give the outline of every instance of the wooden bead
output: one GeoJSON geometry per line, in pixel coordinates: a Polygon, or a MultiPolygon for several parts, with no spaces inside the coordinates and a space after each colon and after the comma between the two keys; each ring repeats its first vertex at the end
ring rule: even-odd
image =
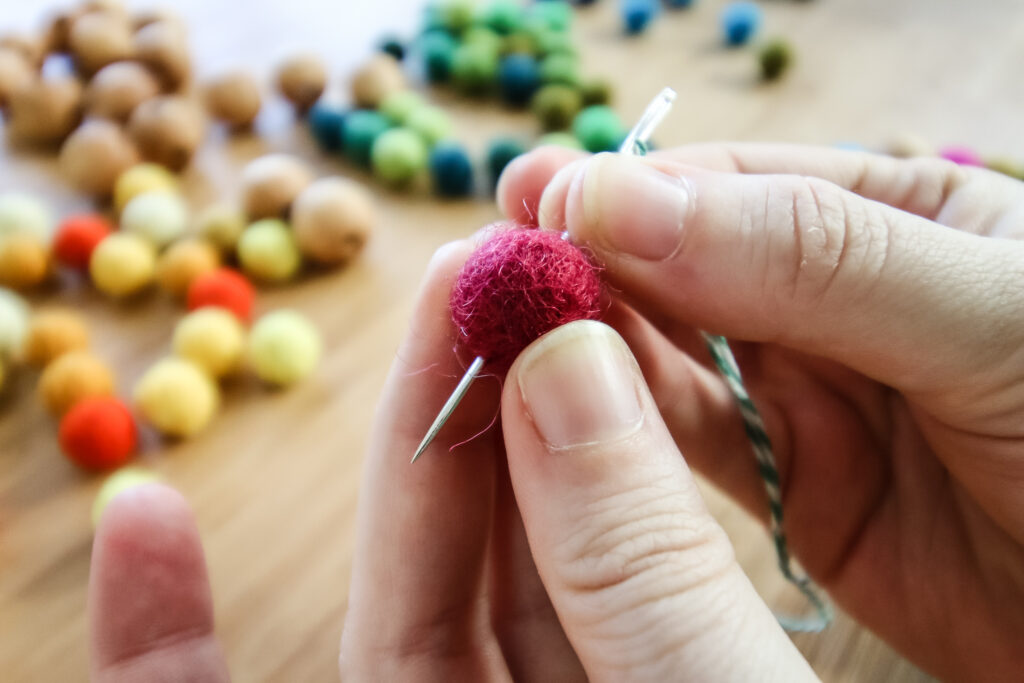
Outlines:
{"type": "Polygon", "coordinates": [[[87,398],[113,395],[115,388],[114,374],[108,365],[90,352],[83,350],[75,350],[62,355],[47,365],[39,380],[38,391],[43,402],[51,414],[58,417],[62,415],[79,402],[87,398]]]}
{"type": "Polygon", "coordinates": [[[376,55],[355,73],[351,82],[351,89],[354,102],[361,108],[377,108],[383,100],[389,96],[406,88],[406,80],[399,63],[390,55],[381,53],[376,55]]]}
{"type": "Polygon", "coordinates": [[[109,118],[122,122],[127,121],[131,114],[138,105],[159,94],[159,85],[155,77],[143,66],[135,62],[123,61],[104,66],[90,81],[85,92],[85,110],[90,115],[109,118]]]}
{"type": "Polygon", "coordinates": [[[134,45],[135,57],[153,71],[168,90],[177,90],[187,83],[191,75],[191,60],[183,30],[171,21],[156,21],[143,27],[135,34],[134,45]]]}
{"type": "Polygon", "coordinates": [[[295,55],[287,59],[279,66],[276,77],[277,88],[298,110],[304,111],[314,104],[321,95],[326,85],[327,77],[327,69],[322,59],[314,54],[305,53],[295,55]]]}
{"type": "Polygon", "coordinates": [[[294,156],[283,154],[274,154],[261,157],[249,163],[242,172],[242,197],[243,211],[252,220],[270,217],[278,217],[286,215],[291,204],[301,191],[313,181],[314,173],[306,163],[294,156]]]}
{"type": "Polygon", "coordinates": [[[8,286],[17,289],[25,289],[41,284],[50,273],[50,255],[46,246],[36,237],[29,234],[18,233],[0,236],[0,285],[8,286]]]}
{"type": "Polygon", "coordinates": [[[89,345],[89,331],[84,319],[77,312],[67,309],[52,309],[39,312],[31,318],[24,344],[23,355],[25,362],[36,367],[44,367],[62,355],[72,351],[86,349],[89,345]]]}
{"type": "Polygon", "coordinates": [[[94,11],[77,18],[71,26],[69,37],[70,50],[80,71],[87,75],[94,74],[105,66],[114,62],[130,58],[133,53],[133,41],[130,27],[125,17],[112,12],[94,11]]]}
{"type": "Polygon", "coordinates": [[[24,60],[29,64],[38,67],[42,63],[45,52],[45,46],[43,41],[38,38],[24,34],[18,33],[12,33],[0,37],[0,49],[11,50],[21,55],[24,60]]]}
{"type": "Polygon", "coordinates": [[[109,197],[119,176],[138,161],[136,149],[131,141],[117,124],[104,119],[93,119],[85,122],[66,140],[61,150],[59,161],[61,172],[76,189],[99,198],[109,197]]]}
{"type": "Polygon", "coordinates": [[[204,239],[182,239],[174,243],[161,255],[157,268],[157,280],[161,287],[171,295],[181,297],[185,295],[192,282],[199,276],[217,269],[220,265],[220,255],[216,248],[204,239]]]}
{"type": "Polygon", "coordinates": [[[261,104],[260,88],[256,79],[251,73],[242,70],[225,73],[211,81],[206,87],[206,103],[208,110],[213,117],[223,121],[233,128],[245,128],[251,126],[260,110],[261,104]]]}
{"type": "Polygon", "coordinates": [[[128,131],[143,158],[155,162],[175,171],[179,171],[189,164],[205,133],[205,122],[203,112],[192,100],[177,96],[161,96],[145,101],[137,107],[129,120],[128,131]]]}
{"type": "Polygon", "coordinates": [[[43,44],[46,54],[70,52],[70,32],[75,19],[81,15],[81,11],[76,8],[58,11],[50,16],[43,33],[43,44]]]}
{"type": "Polygon", "coordinates": [[[11,132],[15,139],[38,144],[50,144],[58,142],[71,133],[77,125],[81,117],[82,86],[74,77],[57,78],[36,78],[13,92],[9,100],[9,120],[11,132]]]}
{"type": "Polygon", "coordinates": [[[30,83],[35,76],[35,71],[26,59],[20,53],[10,49],[0,48],[0,107],[4,107],[14,92],[30,83]]]}
{"type": "Polygon", "coordinates": [[[350,180],[335,177],[317,180],[304,190],[295,201],[292,212],[292,227],[301,251],[312,260],[327,265],[343,264],[360,251],[371,233],[375,220],[375,211],[370,194],[359,184],[350,180]]]}

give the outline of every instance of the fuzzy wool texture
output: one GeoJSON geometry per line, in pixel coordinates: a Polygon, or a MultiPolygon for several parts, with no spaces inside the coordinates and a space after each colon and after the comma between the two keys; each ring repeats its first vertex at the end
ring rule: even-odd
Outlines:
{"type": "Polygon", "coordinates": [[[451,294],[450,303],[453,320],[458,331],[458,345],[471,355],[486,358],[489,369],[505,371],[525,347],[550,330],[573,321],[600,318],[602,288],[597,269],[582,251],[565,240],[556,232],[518,227],[509,223],[495,225],[492,234],[471,255],[460,272],[451,294]]]}

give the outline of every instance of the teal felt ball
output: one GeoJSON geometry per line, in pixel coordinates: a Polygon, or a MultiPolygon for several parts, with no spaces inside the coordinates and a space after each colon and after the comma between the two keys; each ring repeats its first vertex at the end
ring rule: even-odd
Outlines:
{"type": "Polygon", "coordinates": [[[471,161],[464,147],[457,143],[447,142],[439,145],[432,150],[429,159],[429,166],[434,190],[440,197],[453,198],[469,196],[473,190],[473,170],[471,161]]]}
{"type": "Polygon", "coordinates": [[[532,56],[520,54],[515,54],[505,57],[500,63],[499,88],[502,98],[507,104],[514,106],[523,106],[527,104],[541,85],[541,73],[537,62],[532,56]]]}
{"type": "Polygon", "coordinates": [[[418,42],[418,51],[421,56],[426,77],[430,82],[437,83],[448,81],[451,77],[454,58],[458,43],[447,31],[433,30],[422,35],[418,42]]]}
{"type": "Polygon", "coordinates": [[[337,105],[319,101],[309,110],[307,118],[310,129],[310,133],[321,149],[332,152],[341,150],[343,145],[344,125],[346,113],[345,109],[337,105]]]}
{"type": "Polygon", "coordinates": [[[486,165],[491,189],[496,186],[499,179],[506,166],[515,158],[526,152],[525,146],[518,140],[514,138],[499,138],[492,141],[489,145],[486,156],[486,165]]]}
{"type": "Polygon", "coordinates": [[[619,117],[610,107],[603,105],[596,105],[587,108],[580,112],[573,121],[573,133],[587,151],[594,153],[609,151],[615,151],[625,137],[626,131],[619,117]]]}
{"type": "Polygon", "coordinates": [[[369,165],[371,158],[371,151],[377,138],[392,127],[386,117],[376,111],[366,110],[356,110],[349,113],[346,117],[343,132],[343,146],[346,156],[355,163],[365,166],[369,165]]]}

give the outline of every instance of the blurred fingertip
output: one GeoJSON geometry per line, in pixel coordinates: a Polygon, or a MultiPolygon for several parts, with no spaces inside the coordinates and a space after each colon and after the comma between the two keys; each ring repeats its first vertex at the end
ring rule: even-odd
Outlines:
{"type": "Polygon", "coordinates": [[[513,160],[506,168],[500,177],[496,191],[496,199],[501,212],[510,219],[522,223],[532,224],[536,223],[539,202],[544,189],[559,170],[568,164],[584,156],[583,152],[557,146],[542,146],[513,160]]]}

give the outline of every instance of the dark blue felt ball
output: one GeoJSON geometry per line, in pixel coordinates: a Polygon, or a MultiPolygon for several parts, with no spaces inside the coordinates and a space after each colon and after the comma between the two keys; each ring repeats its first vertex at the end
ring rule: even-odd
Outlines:
{"type": "Polygon", "coordinates": [[[469,196],[473,190],[473,171],[472,164],[465,149],[457,143],[451,142],[444,142],[439,144],[431,151],[429,159],[429,167],[435,191],[439,196],[452,198],[469,196]]]}
{"type": "Polygon", "coordinates": [[[487,151],[486,162],[490,187],[495,188],[500,177],[506,166],[514,159],[527,151],[525,145],[520,141],[514,138],[498,138],[491,142],[487,151]]]}
{"type": "Polygon", "coordinates": [[[502,59],[499,70],[499,90],[504,101],[510,105],[519,106],[526,106],[541,85],[541,73],[539,64],[532,56],[523,54],[512,54],[502,59]]]}
{"type": "Polygon", "coordinates": [[[667,7],[674,9],[678,9],[689,8],[694,4],[695,0],[664,0],[667,7]]]}
{"type": "Polygon", "coordinates": [[[642,33],[646,30],[658,12],[659,7],[656,0],[622,0],[621,12],[624,31],[628,34],[635,35],[642,33]]]}
{"type": "Polygon", "coordinates": [[[313,138],[324,151],[336,152],[342,150],[343,142],[345,117],[347,112],[340,106],[319,101],[308,111],[308,121],[313,138]]]}
{"type": "Polygon", "coordinates": [[[762,10],[756,3],[745,0],[740,0],[731,3],[724,8],[721,17],[723,36],[725,43],[730,46],[739,46],[747,43],[757,31],[762,21],[762,10]]]}
{"type": "Polygon", "coordinates": [[[394,35],[385,35],[378,43],[378,50],[385,53],[389,54],[398,61],[402,61],[405,56],[406,50],[404,42],[398,37],[394,35]]]}

